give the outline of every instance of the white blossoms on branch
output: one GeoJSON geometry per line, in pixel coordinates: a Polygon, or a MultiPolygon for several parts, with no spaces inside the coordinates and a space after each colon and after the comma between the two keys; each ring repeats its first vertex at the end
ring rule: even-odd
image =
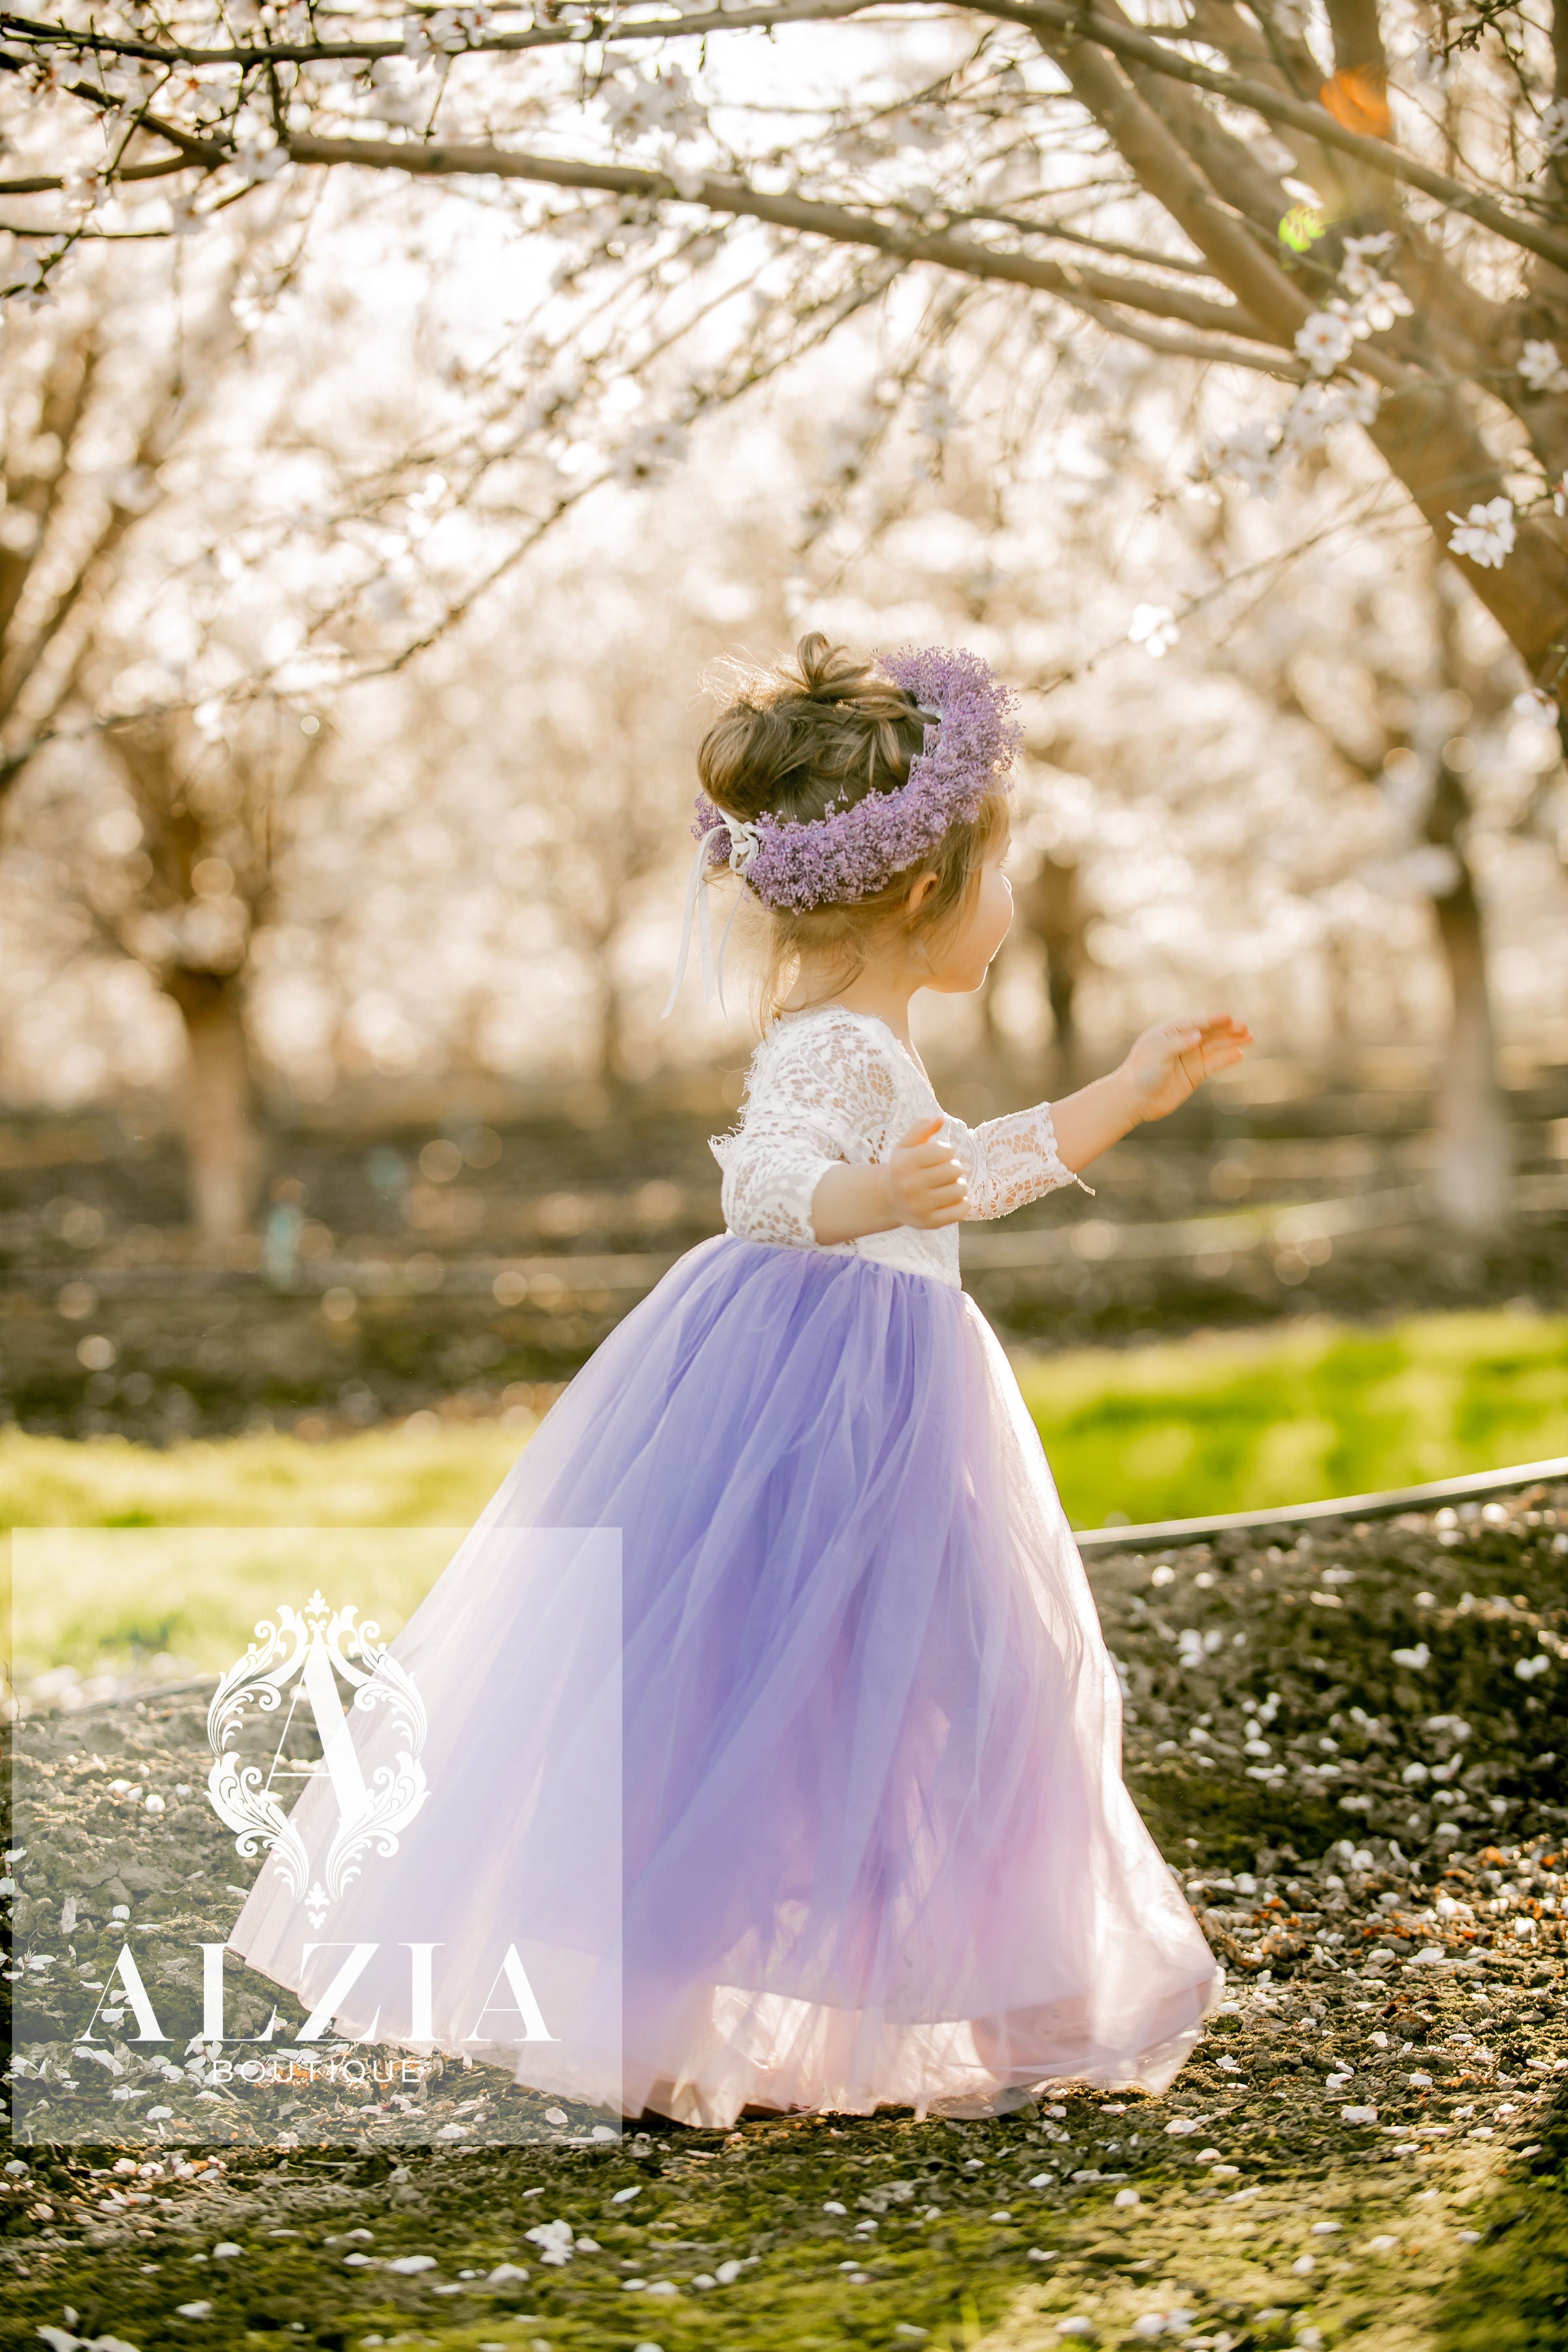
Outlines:
{"type": "Polygon", "coordinates": [[[694,100],[692,83],[679,66],[669,66],[650,78],[633,73],[611,75],[600,89],[613,137],[621,143],[633,143],[658,131],[674,136],[703,128],[704,115],[694,100]]]}
{"type": "Polygon", "coordinates": [[[664,422],[647,425],[616,455],[614,469],[616,479],[626,486],[648,481],[686,458],[689,444],[687,431],[673,423],[664,422]]]}
{"type": "Polygon", "coordinates": [[[1320,447],[1331,428],[1345,421],[1366,426],[1376,417],[1382,396],[1379,387],[1368,377],[1357,372],[1331,388],[1321,383],[1308,383],[1294,396],[1281,424],[1282,446],[1296,454],[1320,447]]]}
{"type": "Polygon", "coordinates": [[[1518,373],[1530,390],[1539,394],[1568,391],[1568,376],[1552,341],[1527,339],[1523,343],[1518,365],[1518,373]]]}
{"type": "Polygon", "coordinates": [[[65,164],[61,183],[62,196],[72,208],[85,213],[93,210],[103,201],[108,190],[108,184],[102,173],[82,161],[77,160],[65,164]]]}
{"type": "Polygon", "coordinates": [[[412,16],[405,22],[404,55],[412,58],[437,52],[456,55],[479,39],[487,28],[487,11],[475,7],[442,8],[425,17],[412,16]]]}
{"type": "Polygon", "coordinates": [[[1332,374],[1350,355],[1356,339],[1347,320],[1325,310],[1312,313],[1303,323],[1293,341],[1296,352],[1316,375],[1326,377],[1332,374]]]}
{"type": "Polygon", "coordinates": [[[1544,150],[1548,156],[1555,156],[1568,150],[1568,100],[1559,99],[1551,101],[1542,111],[1540,121],[1540,130],[1544,150]]]}
{"type": "Polygon", "coordinates": [[[922,385],[913,417],[917,431],[941,449],[963,421],[953,400],[949,381],[944,373],[937,372],[922,385]]]}
{"type": "Polygon", "coordinates": [[[1321,446],[1331,428],[1344,422],[1368,425],[1376,415],[1382,396],[1379,387],[1365,375],[1356,372],[1334,385],[1313,380],[1300,386],[1281,416],[1239,423],[1216,437],[1208,453],[1209,472],[1234,476],[1252,493],[1273,499],[1289,461],[1321,446]]]}
{"type": "Polygon", "coordinates": [[[1392,327],[1397,319],[1412,315],[1413,303],[1398,283],[1382,275],[1373,265],[1391,251],[1397,240],[1391,231],[1373,236],[1346,239],[1338,283],[1348,300],[1333,299],[1328,308],[1342,318],[1357,341],[1392,327]]]}
{"type": "Polygon", "coordinates": [[[1456,526],[1448,542],[1448,551],[1466,557],[1483,568],[1500,568],[1515,544],[1515,510],[1511,499],[1500,497],[1472,505],[1463,519],[1448,510],[1448,520],[1456,526]]]}
{"type": "Polygon", "coordinates": [[[1213,470],[1235,476],[1249,492],[1271,500],[1279,488],[1281,477],[1282,436],[1279,426],[1271,419],[1251,419],[1230,428],[1216,438],[1209,458],[1213,470]]]}
{"type": "Polygon", "coordinates": [[[1374,266],[1396,242],[1391,232],[1375,236],[1346,239],[1338,284],[1342,290],[1304,321],[1294,338],[1294,351],[1318,378],[1332,376],[1348,360],[1356,341],[1392,327],[1398,319],[1413,314],[1411,299],[1395,281],[1382,275],[1374,266]]]}
{"type": "Polygon", "coordinates": [[[1171,609],[1167,606],[1140,604],[1133,612],[1128,632],[1128,641],[1135,645],[1142,644],[1152,657],[1160,658],[1179,640],[1179,630],[1171,609]]]}

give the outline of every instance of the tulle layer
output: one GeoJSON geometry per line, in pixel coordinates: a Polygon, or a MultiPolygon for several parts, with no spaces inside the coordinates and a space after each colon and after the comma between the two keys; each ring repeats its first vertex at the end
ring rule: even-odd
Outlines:
{"type": "MultiPolygon", "coordinates": [[[[394,1648],[425,1697],[429,1799],[391,1859],[373,1857],[309,1933],[325,1943],[439,1944],[429,2018],[413,2010],[406,1959],[368,1973],[336,2012],[343,2028],[377,2033],[503,2060],[521,2083],[590,2098],[610,2110],[723,2126],[746,2105],[868,2112],[885,2103],[983,2114],[1052,2081],[1163,2088],[1192,2045],[1218,1979],[1205,1942],[1121,1784],[1120,1696],[1082,1567],[1010,1366],[984,1318],[961,1290],[892,1267],[723,1236],[689,1252],[574,1380],[394,1648]],[[524,2040],[500,1957],[515,1949],[554,2041],[524,2040]]],[[[230,1942],[266,1974],[300,1990],[300,1908],[264,1870],[230,1942]]],[[[333,1796],[318,1778],[294,1815],[321,1839],[333,1796]]],[[[389,1735],[354,1723],[367,1776],[389,1735]]]]}

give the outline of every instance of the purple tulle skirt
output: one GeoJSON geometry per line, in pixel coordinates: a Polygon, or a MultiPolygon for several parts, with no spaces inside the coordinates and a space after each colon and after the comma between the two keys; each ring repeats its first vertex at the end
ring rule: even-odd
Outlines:
{"type": "MultiPolygon", "coordinates": [[[[345,2032],[464,2052],[509,2065],[517,2081],[633,2116],[650,2107],[684,2122],[728,2126],[743,2108],[991,2113],[1052,2082],[1163,2089],[1194,2042],[1220,1979],[1201,1932],[1121,1784],[1119,1683],[1040,1445],[1005,1354],[974,1303],[956,1287],[868,1260],[722,1235],[689,1251],[616,1329],[564,1392],[392,1650],[425,1700],[426,1801],[410,1827],[306,1921],[276,1872],[264,1866],[230,1941],[256,1968],[316,2000],[346,1946],[374,1942],[378,1957],[332,2013],[345,2032]],[[437,1947],[423,2011],[410,1988],[408,1948],[437,1947]],[[500,1963],[513,1950],[536,2009],[500,1963]]],[[[391,1732],[351,1716],[366,1780],[398,1768],[391,1732]]],[[[333,1797],[319,1774],[293,1817],[321,1844],[333,1797]]]]}

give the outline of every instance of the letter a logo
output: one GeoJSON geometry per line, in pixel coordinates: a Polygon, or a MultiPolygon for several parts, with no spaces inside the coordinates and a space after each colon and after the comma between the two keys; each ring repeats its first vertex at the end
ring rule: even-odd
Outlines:
{"type": "Polygon", "coordinates": [[[215,1760],[208,1780],[209,1797],[220,1819],[236,1832],[236,1849],[245,1859],[268,1848],[293,1897],[303,1900],[312,1926],[320,1927],[329,1906],[359,1873],[360,1862],[372,1844],[384,1856],[396,1852],[399,1832],[417,1814],[428,1791],[418,1757],[426,1736],[426,1713],[412,1679],[378,1640],[375,1623],[356,1627],[354,1606],[331,1612],[319,1590],[302,1612],[280,1605],[277,1623],[258,1621],[254,1643],[220,1682],[208,1711],[208,1738],[215,1760]],[[288,1732],[301,1705],[314,1721],[336,1807],[336,1827],[324,1863],[311,1884],[311,1864],[300,1832],[275,1793],[275,1782],[305,1775],[284,1759],[288,1732]],[[394,1763],[379,1767],[368,1787],[339,1691],[340,1678],[350,1688],[353,1711],[363,1716],[384,1707],[396,1745],[394,1763]],[[282,1713],[270,1767],[245,1761],[235,1748],[252,1701],[261,1714],[282,1713]]]}

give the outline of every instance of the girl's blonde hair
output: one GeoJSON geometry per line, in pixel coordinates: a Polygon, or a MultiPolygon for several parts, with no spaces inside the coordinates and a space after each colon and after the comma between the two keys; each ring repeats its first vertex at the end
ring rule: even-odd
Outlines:
{"type": "MultiPolygon", "coordinates": [[[[748,823],[765,814],[787,822],[808,822],[907,783],[912,759],[923,750],[927,722],[907,690],[878,674],[870,663],[814,632],[772,670],[749,674],[699,746],[698,767],[701,787],[718,809],[748,823]]],[[[972,902],[982,864],[1008,828],[1008,804],[1000,782],[985,793],[974,818],[952,824],[934,848],[861,898],[800,910],[770,907],[761,1007],[763,1026],[770,1026],[783,1010],[783,998],[808,955],[823,961],[831,976],[820,997],[829,998],[858,975],[875,938],[900,931],[909,938],[937,932],[961,918],[972,902]],[[938,885],[911,915],[905,903],[915,880],[929,870],[938,885]]]]}

